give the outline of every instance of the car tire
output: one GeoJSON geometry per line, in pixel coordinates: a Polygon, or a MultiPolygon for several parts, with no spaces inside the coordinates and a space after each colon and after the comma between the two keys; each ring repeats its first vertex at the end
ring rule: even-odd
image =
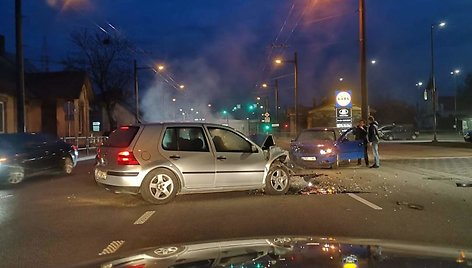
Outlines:
{"type": "Polygon", "coordinates": [[[10,172],[7,180],[9,184],[17,184],[23,181],[25,176],[25,172],[23,167],[14,167],[10,172]]]}
{"type": "Polygon", "coordinates": [[[290,177],[288,169],[280,162],[274,162],[271,166],[267,175],[265,182],[264,192],[270,195],[282,195],[286,194],[290,186],[290,177]]]}
{"type": "Polygon", "coordinates": [[[339,168],[340,163],[339,159],[339,155],[336,155],[336,159],[334,163],[330,166],[331,169],[335,169],[339,168]]]}
{"type": "Polygon", "coordinates": [[[157,169],[149,172],[145,177],[142,183],[140,192],[143,199],[148,202],[154,204],[165,204],[173,200],[180,189],[180,184],[175,174],[169,170],[165,169],[157,169]]]}
{"type": "Polygon", "coordinates": [[[74,170],[74,165],[72,160],[71,157],[67,156],[63,159],[62,166],[62,171],[65,175],[69,175],[72,174],[73,168],[74,170]]]}

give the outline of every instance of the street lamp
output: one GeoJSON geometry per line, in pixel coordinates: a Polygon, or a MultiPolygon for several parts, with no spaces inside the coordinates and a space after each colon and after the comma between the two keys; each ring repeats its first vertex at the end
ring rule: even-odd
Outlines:
{"type": "Polygon", "coordinates": [[[376,60],[374,58],[372,61],[371,59],[371,64],[375,65],[376,64],[376,60]]]}
{"type": "Polygon", "coordinates": [[[345,79],[342,77],[340,77],[339,80],[341,82],[345,79]]]}
{"type": "Polygon", "coordinates": [[[460,70],[458,69],[456,69],[452,71],[449,73],[453,76],[454,82],[454,88],[455,86],[454,92],[455,90],[454,99],[454,108],[455,126],[456,130],[458,129],[457,122],[458,122],[457,117],[457,97],[458,93],[457,78],[460,74],[460,70]]]}
{"type": "MultiPolygon", "coordinates": [[[[139,94],[138,75],[138,70],[143,70],[147,69],[157,71],[155,70],[156,68],[154,67],[147,66],[143,67],[138,67],[137,64],[137,60],[134,60],[133,63],[134,85],[135,101],[136,109],[135,113],[136,121],[138,124],[140,122],[139,117],[139,94]]],[[[158,65],[156,67],[158,68],[156,69],[160,71],[164,70],[164,66],[162,65],[158,65]]]]}
{"type": "Polygon", "coordinates": [[[173,98],[172,101],[175,102],[176,102],[176,98],[173,98]]]}
{"type": "Polygon", "coordinates": [[[416,115],[418,122],[419,120],[419,92],[418,92],[423,84],[421,81],[420,81],[415,84],[417,88],[416,92],[415,96],[416,94],[416,115]]]}
{"type": "Polygon", "coordinates": [[[258,100],[262,99],[258,96],[255,98],[258,100]]]}
{"type": "Polygon", "coordinates": [[[179,86],[180,89],[184,89],[185,87],[186,86],[182,84],[180,85],[179,86]]]}
{"type": "Polygon", "coordinates": [[[436,105],[437,97],[437,92],[435,79],[434,62],[434,29],[437,27],[442,28],[446,26],[446,22],[441,22],[438,24],[431,24],[430,30],[431,44],[431,69],[432,91],[432,96],[433,118],[433,142],[437,142],[437,109],[436,105]]]}
{"type": "Polygon", "coordinates": [[[298,133],[299,128],[298,101],[298,56],[296,51],[294,54],[294,59],[292,60],[288,60],[276,59],[275,62],[277,64],[282,64],[283,62],[292,63],[294,64],[294,95],[295,123],[295,131],[297,135],[298,133]]]}

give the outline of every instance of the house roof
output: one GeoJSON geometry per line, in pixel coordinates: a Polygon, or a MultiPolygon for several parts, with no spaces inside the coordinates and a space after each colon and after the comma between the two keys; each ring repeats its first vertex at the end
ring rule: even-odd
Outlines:
{"type": "Polygon", "coordinates": [[[91,84],[86,73],[82,71],[63,71],[61,72],[51,72],[29,73],[25,75],[25,83],[26,89],[38,97],[45,99],[51,98],[55,99],[60,98],[68,100],[77,99],[79,98],[83,87],[85,85],[90,99],[92,96],[91,84]]]}

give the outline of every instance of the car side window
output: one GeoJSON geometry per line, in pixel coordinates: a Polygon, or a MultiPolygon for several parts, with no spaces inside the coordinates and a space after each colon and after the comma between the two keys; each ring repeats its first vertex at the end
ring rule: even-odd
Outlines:
{"type": "Polygon", "coordinates": [[[351,129],[347,131],[346,131],[343,137],[343,140],[348,141],[355,141],[356,139],[355,135],[355,131],[354,130],[356,129],[351,129]]]}
{"type": "Polygon", "coordinates": [[[202,128],[198,127],[172,127],[166,129],[162,142],[162,146],[164,150],[177,151],[187,151],[204,152],[208,152],[209,148],[204,135],[202,128]]]}
{"type": "Polygon", "coordinates": [[[252,148],[251,143],[250,143],[242,137],[234,132],[226,129],[218,128],[208,128],[213,142],[215,146],[216,152],[233,152],[252,153],[252,148]]]}

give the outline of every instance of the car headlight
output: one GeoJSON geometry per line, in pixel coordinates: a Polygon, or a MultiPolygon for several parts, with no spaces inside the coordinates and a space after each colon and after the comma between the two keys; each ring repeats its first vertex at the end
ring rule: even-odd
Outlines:
{"type": "Polygon", "coordinates": [[[323,155],[332,153],[332,149],[330,148],[325,149],[327,150],[320,150],[320,154],[323,155]]]}

